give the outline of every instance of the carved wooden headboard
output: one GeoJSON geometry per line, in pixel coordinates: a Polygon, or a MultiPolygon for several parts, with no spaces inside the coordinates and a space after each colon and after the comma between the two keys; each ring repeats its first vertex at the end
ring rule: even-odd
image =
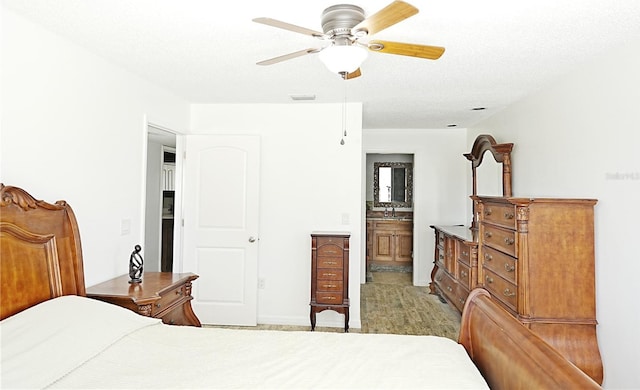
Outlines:
{"type": "Polygon", "coordinates": [[[76,218],[70,206],[64,201],[58,201],[54,204],[35,199],[24,190],[16,187],[0,184],[0,292],[0,320],[43,301],[62,295],[86,295],[81,244],[76,218]]]}

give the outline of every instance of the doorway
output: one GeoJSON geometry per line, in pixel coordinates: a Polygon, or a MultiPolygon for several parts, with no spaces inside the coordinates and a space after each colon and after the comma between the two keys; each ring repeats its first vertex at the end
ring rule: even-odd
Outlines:
{"type": "Polygon", "coordinates": [[[366,159],[366,282],[371,282],[375,272],[392,272],[409,273],[412,277],[414,244],[413,235],[414,228],[413,223],[413,154],[385,154],[367,153],[366,159]]]}
{"type": "Polygon", "coordinates": [[[176,142],[176,135],[168,130],[149,124],[147,131],[146,191],[145,214],[145,234],[143,251],[145,260],[145,271],[156,272],[170,272],[174,270],[173,247],[175,206],[175,195],[177,172],[175,168],[176,142]]]}

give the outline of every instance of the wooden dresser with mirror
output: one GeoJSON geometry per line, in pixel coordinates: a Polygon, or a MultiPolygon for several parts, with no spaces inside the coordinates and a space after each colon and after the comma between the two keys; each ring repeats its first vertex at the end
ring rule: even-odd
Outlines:
{"type": "Polygon", "coordinates": [[[507,143],[499,144],[489,135],[480,135],[476,139],[470,153],[464,155],[472,164],[472,194],[473,214],[470,226],[430,226],[435,230],[436,248],[430,289],[460,311],[470,291],[476,287],[483,287],[510,313],[599,383],[603,382],[603,368],[596,335],[594,222],[595,199],[570,199],[514,197],[512,193],[511,151],[514,144],[507,143]],[[488,196],[482,192],[477,172],[487,151],[492,158],[484,158],[486,164],[498,165],[502,183],[502,194],[488,196]]]}

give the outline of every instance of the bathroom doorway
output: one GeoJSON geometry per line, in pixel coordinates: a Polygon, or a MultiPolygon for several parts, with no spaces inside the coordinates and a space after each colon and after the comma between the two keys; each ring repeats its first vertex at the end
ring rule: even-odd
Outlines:
{"type": "Polygon", "coordinates": [[[366,158],[366,270],[367,274],[366,281],[370,283],[373,279],[373,272],[398,272],[412,274],[413,270],[413,173],[414,154],[383,154],[367,153],[366,158]]]}

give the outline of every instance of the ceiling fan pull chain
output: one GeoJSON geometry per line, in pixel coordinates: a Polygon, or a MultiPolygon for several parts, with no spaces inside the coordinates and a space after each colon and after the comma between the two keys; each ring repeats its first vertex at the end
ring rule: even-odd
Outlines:
{"type": "Polygon", "coordinates": [[[341,139],[340,144],[343,145],[345,144],[344,137],[346,136],[345,117],[345,104],[343,100],[342,111],[342,124],[341,139]]]}
{"type": "Polygon", "coordinates": [[[347,121],[346,117],[347,109],[347,85],[346,80],[344,80],[343,103],[343,136],[347,137],[347,127],[346,125],[347,121]]]}

